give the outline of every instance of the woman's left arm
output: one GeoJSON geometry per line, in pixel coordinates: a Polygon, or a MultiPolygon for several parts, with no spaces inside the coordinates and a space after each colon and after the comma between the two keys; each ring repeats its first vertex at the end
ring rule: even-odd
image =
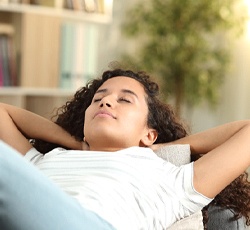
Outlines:
{"type": "Polygon", "coordinates": [[[250,120],[239,120],[241,121],[237,121],[224,124],[195,134],[167,143],[153,145],[150,147],[154,150],[156,150],[161,147],[166,145],[183,144],[189,144],[191,149],[191,153],[194,154],[205,154],[219,146],[225,142],[229,139],[244,127],[250,124],[250,120]]]}
{"type": "Polygon", "coordinates": [[[229,138],[219,145],[216,146],[212,149],[206,154],[198,160],[194,162],[194,188],[199,192],[208,197],[213,198],[225,188],[229,184],[236,178],[244,172],[250,165],[250,126],[249,122],[243,126],[229,138]]]}
{"type": "Polygon", "coordinates": [[[214,197],[223,189],[247,169],[250,164],[250,120],[243,120],[229,123],[195,134],[188,136],[166,144],[157,144],[150,147],[154,150],[165,145],[180,144],[189,144],[191,149],[191,154],[205,154],[200,159],[194,162],[194,186],[197,191],[209,197],[214,197]]]}

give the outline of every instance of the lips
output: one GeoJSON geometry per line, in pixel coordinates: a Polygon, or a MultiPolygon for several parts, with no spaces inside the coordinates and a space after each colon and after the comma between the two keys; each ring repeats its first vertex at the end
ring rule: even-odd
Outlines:
{"type": "Polygon", "coordinates": [[[94,117],[110,117],[114,119],[116,119],[116,117],[111,113],[107,111],[102,110],[98,111],[97,113],[95,113],[94,117]]]}

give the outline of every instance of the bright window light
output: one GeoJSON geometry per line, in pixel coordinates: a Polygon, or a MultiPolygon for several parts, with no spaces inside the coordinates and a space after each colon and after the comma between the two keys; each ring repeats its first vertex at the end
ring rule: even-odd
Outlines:
{"type": "Polygon", "coordinates": [[[250,38],[250,0],[245,0],[245,3],[248,9],[248,19],[247,24],[246,27],[247,25],[246,31],[246,35],[249,40],[250,38]]]}

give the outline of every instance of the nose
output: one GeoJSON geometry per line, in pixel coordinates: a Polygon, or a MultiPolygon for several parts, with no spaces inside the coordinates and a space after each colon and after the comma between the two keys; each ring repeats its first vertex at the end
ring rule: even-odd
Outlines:
{"type": "Polygon", "coordinates": [[[103,103],[103,101],[100,105],[100,107],[105,107],[103,106],[111,107],[111,104],[109,103],[103,103]]]}
{"type": "Polygon", "coordinates": [[[102,98],[102,99],[99,106],[102,107],[106,107],[104,106],[111,107],[112,107],[112,104],[111,99],[107,98],[109,97],[106,97],[102,98]]]}

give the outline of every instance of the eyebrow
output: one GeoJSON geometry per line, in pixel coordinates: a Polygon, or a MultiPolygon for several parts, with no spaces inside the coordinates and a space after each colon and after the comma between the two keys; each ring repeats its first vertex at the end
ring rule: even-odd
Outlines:
{"type": "MultiPolygon", "coordinates": [[[[128,89],[122,89],[121,92],[130,94],[136,97],[137,99],[138,97],[138,95],[134,92],[128,89]]],[[[95,94],[102,93],[104,93],[108,91],[108,89],[106,88],[102,89],[97,90],[95,94]]]]}

